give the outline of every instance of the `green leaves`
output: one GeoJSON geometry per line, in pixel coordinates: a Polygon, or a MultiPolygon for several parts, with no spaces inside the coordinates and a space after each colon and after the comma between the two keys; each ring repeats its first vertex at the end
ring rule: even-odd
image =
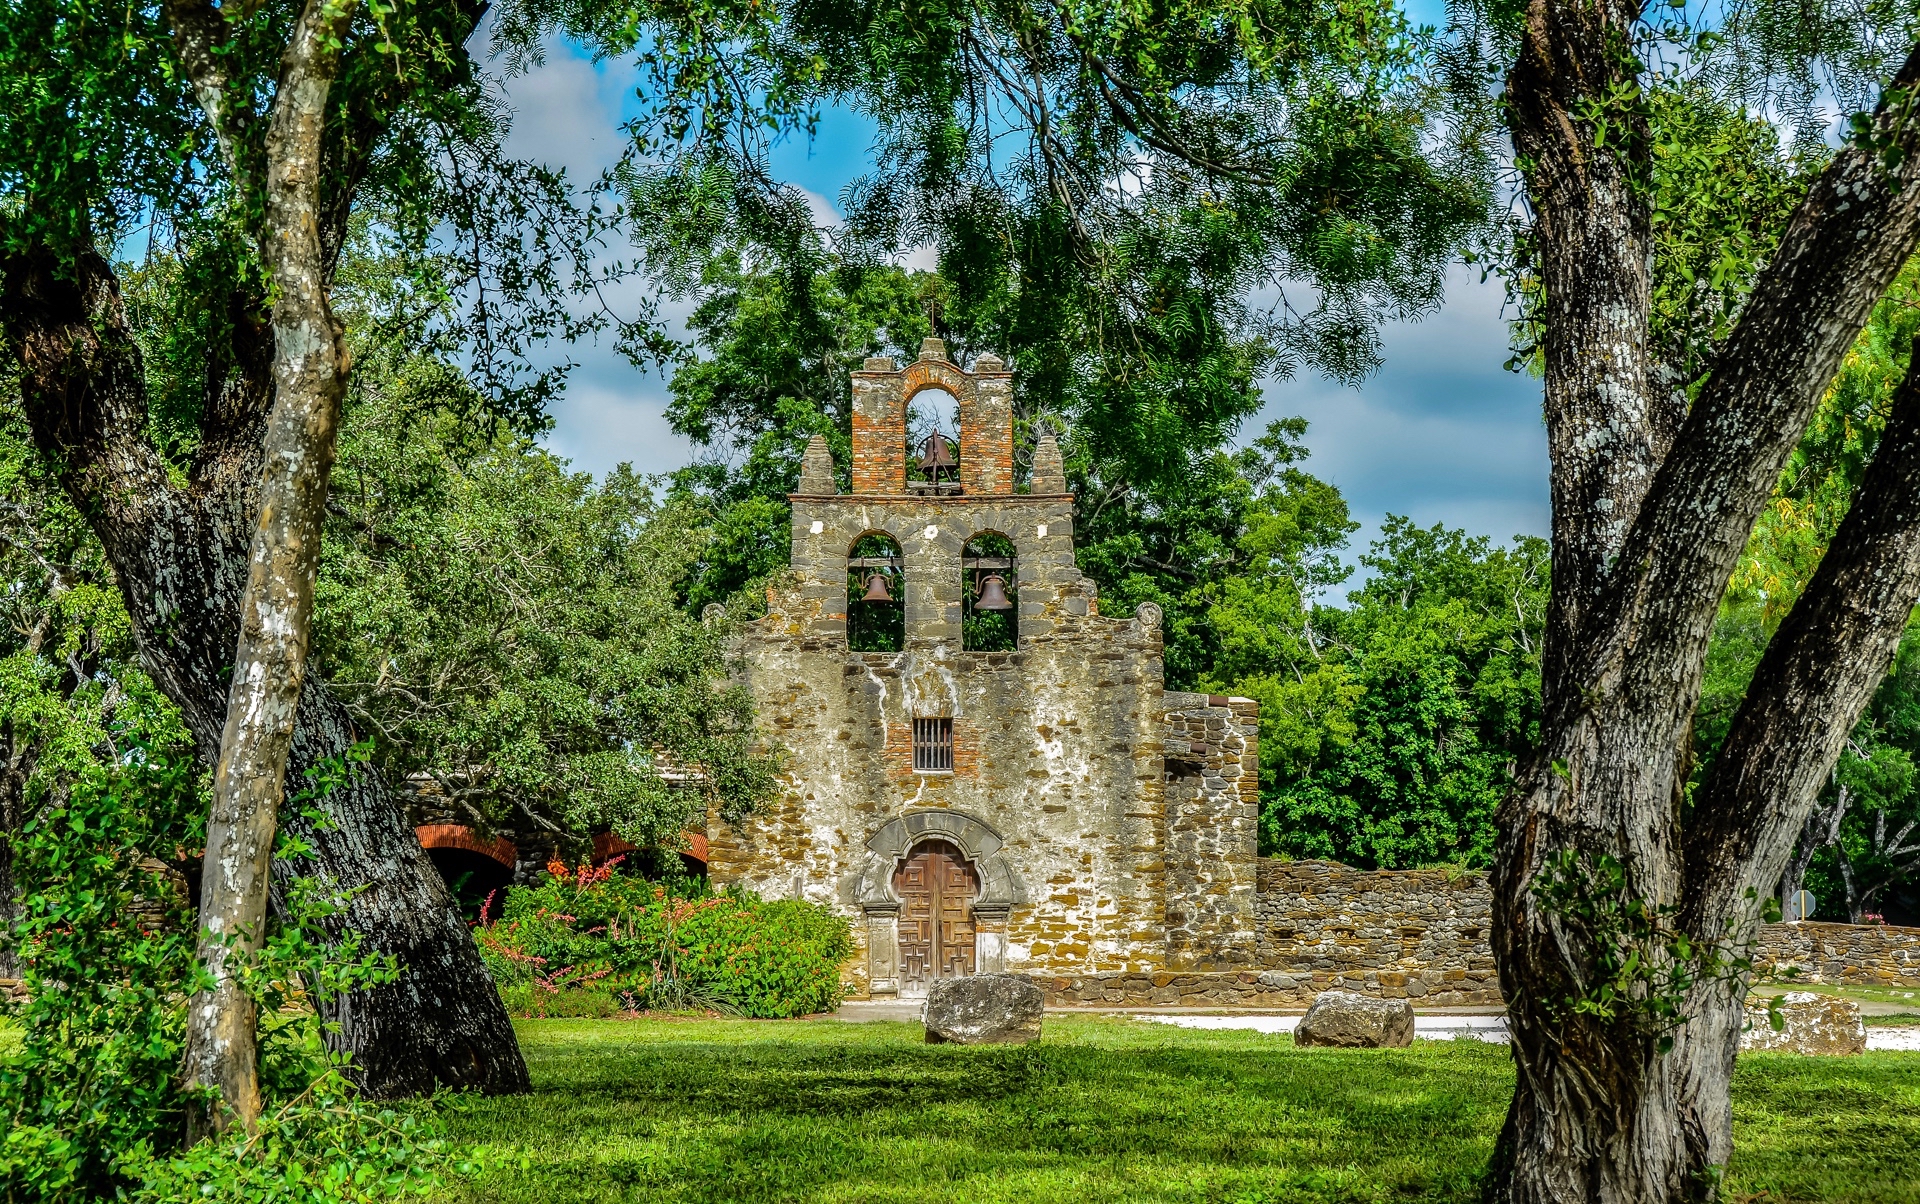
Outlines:
{"type": "Polygon", "coordinates": [[[673,286],[693,290],[710,255],[740,253],[769,268],[797,298],[823,258],[805,199],[769,177],[769,143],[808,128],[821,109],[838,105],[875,123],[874,170],[843,193],[847,224],[832,237],[843,263],[881,264],[930,247],[947,287],[939,330],[962,349],[994,350],[1015,364],[1022,407],[1069,417],[1095,457],[1141,486],[1179,477],[1193,448],[1212,449],[1259,406],[1253,381],[1309,369],[1352,382],[1375,366],[1377,322],[1426,310],[1437,301],[1444,262],[1488,208],[1490,162],[1482,134],[1421,76],[1434,47],[1388,2],[1287,4],[1250,0],[1020,6],[676,0],[613,13],[575,1],[498,8],[500,41],[516,64],[533,60],[546,36],[567,34],[608,55],[634,54],[650,78],[631,127],[635,151],[612,178],[627,191],[637,237],[673,286]]]}
{"type": "Polygon", "coordinates": [[[802,901],[764,901],[744,892],[710,895],[697,883],[681,880],[661,884],[584,865],[576,871],[556,862],[543,882],[511,892],[500,921],[475,933],[502,994],[531,1014],[571,1014],[593,993],[617,993],[630,1006],[679,1011],[689,1004],[759,1018],[782,1018],[832,1010],[844,996],[840,970],[854,948],[848,921],[825,907],[802,901]]]}
{"type": "Polygon", "coordinates": [[[1568,1028],[1581,1021],[1625,1030],[1653,1043],[1662,1054],[1672,1050],[1673,1031],[1687,1022],[1686,1007],[1699,987],[1715,984],[1743,988],[1753,963],[1742,950],[1697,942],[1675,924],[1677,904],[1652,902],[1637,893],[1624,865],[1610,854],[1561,849],[1548,854],[1529,886],[1529,894],[1545,921],[1554,926],[1563,960],[1559,977],[1564,994],[1544,1000],[1550,1020],[1568,1028]]]}
{"type": "Polygon", "coordinates": [[[1485,866],[1491,858],[1493,812],[1510,779],[1512,765],[1533,747],[1539,722],[1539,658],[1546,600],[1547,550],[1543,540],[1521,538],[1505,549],[1442,527],[1422,529],[1391,515],[1380,539],[1362,560],[1375,574],[1343,610],[1320,606],[1294,621],[1317,632],[1316,648],[1277,658],[1263,678],[1222,679],[1222,688],[1261,698],[1262,710],[1262,847],[1296,857],[1326,857],[1361,866],[1404,867],[1446,862],[1485,866]]]}
{"type": "Polygon", "coordinates": [[[404,357],[363,366],[333,479],[334,510],[317,590],[316,665],[374,740],[375,760],[392,781],[429,781],[479,824],[522,823],[528,811],[578,837],[610,825],[636,844],[648,845],[699,825],[709,802],[736,816],[770,795],[775,762],[757,750],[750,704],[741,688],[724,684],[728,632],[699,622],[678,606],[683,583],[709,542],[701,510],[686,501],[658,503],[649,484],[621,469],[597,484],[514,434],[477,434],[440,409],[412,410],[404,383],[415,373],[440,371],[430,360],[404,357]],[[666,769],[695,772],[687,789],[672,786],[666,769]]]}

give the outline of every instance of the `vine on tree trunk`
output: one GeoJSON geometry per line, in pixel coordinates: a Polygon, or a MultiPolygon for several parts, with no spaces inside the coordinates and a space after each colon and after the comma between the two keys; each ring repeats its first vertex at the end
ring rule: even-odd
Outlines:
{"type": "MultiPolygon", "coordinates": [[[[1687,1005],[1703,989],[1722,985],[1737,993],[1751,978],[1753,941],[1739,942],[1731,922],[1724,942],[1701,942],[1678,924],[1679,904],[1649,900],[1632,891],[1627,867],[1613,856],[1566,848],[1549,857],[1530,885],[1530,892],[1565,950],[1578,952],[1568,963],[1571,990],[1565,995],[1540,998],[1545,1016],[1564,1033],[1576,1016],[1617,1026],[1654,1042],[1662,1055],[1674,1048],[1674,1031],[1688,1023],[1687,1005]]],[[[1759,901],[1765,923],[1780,920],[1780,901],[1749,888],[1747,899],[1759,901]]],[[[1769,1002],[1769,1022],[1776,1031],[1784,1027],[1781,995],[1769,1002]]]]}

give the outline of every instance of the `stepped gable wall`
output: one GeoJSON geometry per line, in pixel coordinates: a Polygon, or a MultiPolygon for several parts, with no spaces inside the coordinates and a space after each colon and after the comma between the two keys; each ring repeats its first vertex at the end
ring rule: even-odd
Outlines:
{"type": "Polygon", "coordinates": [[[1190,971],[1224,971],[1251,968],[1257,960],[1255,924],[1259,801],[1258,703],[1246,698],[1168,691],[1163,735],[1166,850],[1166,932],[1168,969],[1190,971]]]}

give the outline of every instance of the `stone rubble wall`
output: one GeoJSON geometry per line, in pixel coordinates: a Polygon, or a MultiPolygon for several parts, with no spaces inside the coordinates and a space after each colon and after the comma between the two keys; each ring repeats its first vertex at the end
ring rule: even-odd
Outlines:
{"type": "Polygon", "coordinates": [[[1255,926],[1259,800],[1258,703],[1246,698],[1171,692],[1164,697],[1167,709],[1164,731],[1167,880],[1166,919],[1167,968],[1178,971],[1235,971],[1253,967],[1257,959],[1255,926]]]}
{"type": "Polygon", "coordinates": [[[1314,991],[1337,988],[1388,998],[1413,998],[1428,1006],[1499,1005],[1500,995],[1490,947],[1491,897],[1483,874],[1442,869],[1365,872],[1332,862],[1265,859],[1260,864],[1256,915],[1258,962],[1269,982],[1312,982],[1314,991]]]}
{"type": "Polygon", "coordinates": [[[1797,980],[1816,983],[1881,986],[1920,986],[1920,927],[1804,922],[1767,925],[1762,928],[1759,948],[1755,951],[1756,970],[1770,977],[1783,977],[1790,968],[1798,970],[1797,980]]]}
{"type": "MultiPolygon", "coordinates": [[[[1419,999],[1423,1006],[1501,1005],[1490,945],[1491,898],[1484,873],[1446,870],[1364,871],[1329,862],[1261,860],[1257,914],[1259,979],[1282,989],[1287,979],[1314,983],[1310,994],[1336,986],[1369,994],[1419,999]]],[[[1798,966],[1802,982],[1920,987],[1920,928],[1804,922],[1763,925],[1754,957],[1759,974],[1772,977],[1798,966]]],[[[1212,982],[1192,990],[1227,999],[1246,993],[1244,986],[1212,982]]]]}
{"type": "MultiPolygon", "coordinates": [[[[1356,971],[1291,974],[1277,971],[1247,972],[1145,972],[1063,976],[1038,974],[1030,976],[1043,990],[1049,1008],[1160,1008],[1164,1007],[1302,1011],[1323,991],[1340,990],[1382,998],[1406,998],[1405,988],[1393,986],[1393,972],[1356,971]]],[[[1434,992],[1416,1001],[1419,1007],[1460,1006],[1499,1008],[1503,1005],[1497,989],[1451,989],[1434,992]]]]}

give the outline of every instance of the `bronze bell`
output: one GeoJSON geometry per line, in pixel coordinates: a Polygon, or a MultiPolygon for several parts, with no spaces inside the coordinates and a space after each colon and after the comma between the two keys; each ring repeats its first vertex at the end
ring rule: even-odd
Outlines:
{"type": "Polygon", "coordinates": [[[976,610],[999,611],[1011,609],[1012,605],[1005,592],[1005,582],[1001,576],[995,574],[986,576],[979,584],[976,610]]]}
{"type": "Polygon", "coordinates": [[[893,601],[887,586],[887,579],[885,573],[875,572],[868,577],[866,592],[861,601],[868,603],[889,603],[893,601]]]}
{"type": "Polygon", "coordinates": [[[932,480],[950,479],[957,467],[949,442],[943,434],[934,431],[926,440],[918,467],[932,480]]]}

